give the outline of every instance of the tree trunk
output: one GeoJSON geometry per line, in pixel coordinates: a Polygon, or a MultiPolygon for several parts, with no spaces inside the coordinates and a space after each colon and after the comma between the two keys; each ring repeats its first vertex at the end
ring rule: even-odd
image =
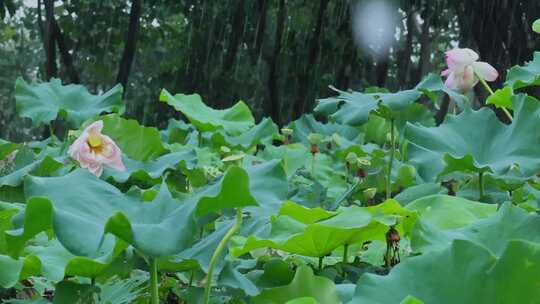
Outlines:
{"type": "Polygon", "coordinates": [[[265,103],[263,104],[266,113],[269,113],[273,121],[281,127],[281,111],[277,81],[278,77],[279,58],[282,45],[282,39],[286,14],[286,5],[285,0],[279,0],[279,5],[277,13],[276,28],[274,42],[274,48],[272,54],[264,59],[267,61],[269,68],[267,82],[267,97],[265,103]]]}
{"type": "Polygon", "coordinates": [[[128,85],[128,80],[132,64],[135,54],[136,50],[136,46],[139,29],[141,9],[141,0],[133,0],[130,13],[130,20],[123,53],[120,64],[119,71],[117,77],[117,83],[122,84],[123,88],[123,96],[125,96],[127,91],[128,85]]]}
{"type": "Polygon", "coordinates": [[[251,59],[251,63],[254,65],[257,61],[260,55],[262,44],[264,40],[266,25],[266,19],[268,4],[268,0],[258,0],[257,2],[258,12],[257,16],[258,18],[256,36],[252,54],[251,59]]]}
{"type": "Polygon", "coordinates": [[[432,40],[429,33],[431,17],[428,13],[423,16],[424,22],[422,26],[422,32],[420,36],[420,43],[421,47],[420,52],[420,60],[418,68],[417,77],[413,83],[418,83],[422,77],[430,71],[431,67],[431,46],[432,40]]]}
{"type": "Polygon", "coordinates": [[[328,4],[329,0],[320,0],[316,22],[315,29],[311,38],[310,48],[309,50],[307,62],[299,76],[298,81],[298,88],[296,101],[293,110],[293,119],[294,119],[300,116],[304,113],[309,88],[312,82],[312,78],[311,76],[319,54],[321,37],[322,32],[324,15],[328,4]]]}
{"type": "Polygon", "coordinates": [[[245,17],[245,0],[238,0],[234,9],[234,14],[232,14],[231,21],[232,26],[230,38],[228,39],[229,43],[228,45],[223,63],[223,73],[226,73],[230,71],[234,65],[238,51],[242,36],[242,32],[244,27],[245,17]]]}
{"type": "Polygon", "coordinates": [[[46,14],[46,23],[44,29],[43,42],[46,55],[46,70],[45,79],[48,81],[57,75],[56,56],[55,40],[54,21],[54,0],[44,0],[45,10],[46,14]]]}
{"type": "Polygon", "coordinates": [[[73,64],[72,54],[70,54],[65,42],[64,35],[55,19],[53,23],[54,34],[60,52],[61,58],[65,66],[67,72],[70,78],[71,82],[76,84],[80,83],[79,76],[73,64]]]}

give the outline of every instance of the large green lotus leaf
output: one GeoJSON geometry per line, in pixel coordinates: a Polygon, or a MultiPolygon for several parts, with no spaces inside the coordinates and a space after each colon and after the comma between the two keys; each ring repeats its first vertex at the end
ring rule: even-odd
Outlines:
{"type": "Polygon", "coordinates": [[[165,130],[161,130],[160,132],[163,142],[171,144],[173,143],[186,144],[189,138],[195,134],[197,134],[196,129],[192,125],[185,122],[181,120],[169,119],[167,127],[165,130]]]}
{"type": "Polygon", "coordinates": [[[293,129],[292,140],[294,142],[300,142],[307,146],[311,144],[308,139],[309,134],[314,133],[320,134],[326,136],[332,136],[333,134],[337,134],[343,139],[349,142],[363,143],[362,135],[358,128],[347,125],[344,125],[330,122],[325,124],[317,121],[312,114],[308,114],[302,116],[288,125],[288,128],[293,129]]]}
{"type": "Polygon", "coordinates": [[[231,249],[232,255],[239,256],[254,249],[268,247],[306,256],[319,257],[328,254],[337,248],[346,244],[384,238],[389,226],[394,225],[404,210],[396,209],[393,201],[389,200],[379,206],[370,208],[354,207],[344,209],[335,216],[312,223],[311,217],[300,221],[288,215],[281,215],[274,218],[272,222],[271,230],[268,237],[261,238],[251,235],[237,246],[231,249]]]}
{"type": "Polygon", "coordinates": [[[451,303],[537,303],[540,295],[540,245],[518,240],[508,242],[500,258],[496,258],[489,250],[484,247],[468,241],[456,240],[443,250],[430,252],[429,254],[409,258],[393,268],[389,275],[383,276],[372,274],[365,274],[359,278],[354,298],[349,304],[368,304],[399,303],[407,297],[412,296],[425,303],[438,303],[442,304],[451,303]]]}
{"type": "Polygon", "coordinates": [[[540,104],[535,98],[522,94],[515,96],[513,101],[514,117],[512,124],[508,125],[503,124],[489,108],[483,108],[478,111],[467,109],[457,116],[449,116],[445,122],[438,127],[431,128],[417,125],[408,124],[405,136],[410,142],[408,146],[409,161],[417,167],[420,177],[427,181],[434,181],[439,174],[444,174],[456,171],[491,172],[495,176],[517,179],[528,178],[535,175],[540,169],[540,146],[532,143],[540,142],[540,104]]]}
{"type": "Polygon", "coordinates": [[[518,89],[523,87],[532,86],[536,86],[540,85],[540,52],[535,52],[534,55],[533,60],[527,63],[523,66],[515,66],[509,69],[507,75],[507,79],[505,85],[510,87],[514,89],[518,89]]]}
{"type": "Polygon", "coordinates": [[[122,118],[118,115],[113,114],[109,115],[106,115],[100,118],[104,124],[103,133],[111,137],[118,145],[125,154],[134,160],[143,161],[154,159],[166,152],[166,150],[161,141],[161,138],[159,132],[156,128],[142,126],[135,120],[130,120],[122,118]]]}
{"type": "Polygon", "coordinates": [[[0,272],[0,287],[5,288],[9,288],[14,286],[18,281],[26,278],[33,275],[39,275],[39,272],[34,268],[32,264],[39,263],[35,258],[24,260],[22,259],[16,260],[9,256],[0,254],[0,269],[3,269],[0,272]]]}
{"type": "MultiPolygon", "coordinates": [[[[65,176],[56,178],[42,178],[34,177],[26,179],[25,188],[27,197],[38,196],[47,196],[51,201],[51,207],[54,211],[53,221],[54,231],[61,243],[72,253],[83,256],[94,256],[99,250],[107,231],[131,244],[143,253],[152,256],[163,256],[175,254],[191,246],[195,237],[196,226],[194,214],[199,202],[201,215],[208,210],[216,210],[220,208],[235,207],[234,203],[247,204],[253,202],[248,200],[229,200],[232,196],[229,186],[223,188],[223,184],[231,185],[236,192],[236,198],[242,199],[251,196],[244,185],[247,181],[246,173],[240,168],[232,167],[221,181],[197,193],[182,203],[172,198],[166,186],[162,186],[156,198],[151,202],[141,202],[121,193],[118,189],[97,178],[85,170],[77,170],[65,176]],[[65,189],[77,189],[77,191],[65,191],[65,189]]],[[[27,209],[29,221],[40,221],[31,215],[28,207],[27,209]]]]}
{"type": "Polygon", "coordinates": [[[372,93],[368,94],[359,92],[348,92],[337,90],[339,94],[337,97],[332,97],[318,100],[320,101],[313,111],[324,114],[339,123],[356,126],[364,123],[368,120],[369,114],[373,111],[378,111],[379,115],[388,118],[395,117],[398,112],[404,110],[421,96],[421,91],[414,90],[406,90],[394,93],[372,93]]]}
{"type": "MultiPolygon", "coordinates": [[[[245,269],[241,262],[231,263],[233,262],[227,262],[222,271],[220,271],[218,279],[217,278],[218,285],[236,289],[240,290],[249,296],[253,296],[259,294],[260,290],[258,286],[247,277],[248,276],[241,271],[245,269]]],[[[253,261],[255,264],[256,262],[254,259],[253,261]]]]}
{"type": "MultiPolygon", "coordinates": [[[[221,180],[203,189],[181,203],[173,198],[165,185],[161,187],[160,191],[152,202],[141,202],[131,196],[125,195],[109,184],[97,178],[85,170],[77,170],[65,176],[56,178],[47,178],[31,177],[26,180],[25,189],[27,197],[46,196],[50,199],[50,210],[53,210],[52,223],[44,219],[36,219],[40,212],[33,212],[32,208],[27,207],[26,222],[31,223],[43,222],[41,228],[43,230],[52,225],[55,233],[62,244],[72,253],[83,256],[95,256],[108,232],[113,234],[131,244],[143,253],[152,256],[163,256],[175,254],[191,246],[194,240],[196,228],[195,213],[202,215],[224,209],[258,204],[250,192],[250,187],[257,187],[254,196],[268,197],[267,190],[259,189],[262,184],[258,183],[250,184],[248,174],[242,168],[232,166],[221,180]],[[78,189],[78,191],[63,191],[67,189],[78,189]]],[[[22,232],[20,237],[23,241],[28,239],[33,233],[22,232]]],[[[34,204],[41,209],[43,204],[34,204]]],[[[36,224],[29,224],[29,230],[36,224]]]]}
{"type": "Polygon", "coordinates": [[[447,193],[449,191],[438,183],[426,183],[424,184],[416,185],[408,188],[404,190],[395,196],[394,199],[398,201],[401,205],[407,205],[412,202],[416,200],[430,195],[447,193]]]}
{"type": "Polygon", "coordinates": [[[119,171],[106,167],[104,171],[104,178],[110,177],[119,182],[125,182],[130,178],[134,178],[145,181],[151,181],[156,179],[160,179],[166,170],[178,168],[184,168],[191,169],[195,167],[197,161],[197,157],[194,150],[190,149],[182,152],[176,152],[163,155],[154,160],[143,162],[137,161],[125,156],[122,158],[127,171],[119,171]]]}
{"type": "Polygon", "coordinates": [[[307,161],[312,157],[308,149],[303,145],[299,143],[293,143],[293,144],[278,146],[267,146],[262,152],[258,153],[259,157],[264,160],[272,160],[279,159],[281,162],[286,173],[289,178],[299,169],[304,166],[307,161]]]}
{"type": "Polygon", "coordinates": [[[18,264],[24,266],[13,271],[12,276],[21,279],[25,277],[30,273],[34,275],[41,275],[51,282],[58,282],[64,279],[65,276],[78,276],[94,278],[100,275],[125,247],[120,244],[116,250],[112,250],[95,259],[76,256],[67,251],[56,239],[51,240],[42,240],[38,241],[39,244],[32,245],[25,247],[25,255],[16,259],[9,257],[0,256],[0,259],[14,267],[18,264]]]}
{"type": "Polygon", "coordinates": [[[291,201],[286,201],[281,207],[279,214],[288,216],[300,222],[307,224],[311,224],[334,216],[337,212],[331,212],[319,207],[313,208],[308,208],[304,206],[295,203],[291,201]]]}
{"type": "Polygon", "coordinates": [[[222,110],[213,109],[205,105],[201,99],[200,95],[196,94],[189,95],[181,94],[172,95],[167,90],[163,89],[160,94],[160,101],[164,102],[172,106],[178,111],[182,112],[189,120],[189,121],[201,131],[212,131],[222,129],[230,135],[238,135],[250,129],[255,123],[254,119],[251,112],[248,107],[244,102],[240,101],[230,108],[222,110]]]}
{"type": "Polygon", "coordinates": [[[229,168],[226,175],[221,180],[219,184],[219,191],[217,195],[215,194],[216,190],[215,187],[209,187],[205,190],[199,193],[200,198],[196,209],[196,214],[200,216],[215,212],[227,208],[234,208],[239,207],[254,206],[258,205],[257,201],[250,192],[250,182],[248,173],[239,167],[234,166],[229,168]]]}
{"type": "Polygon", "coordinates": [[[286,200],[288,193],[288,185],[286,175],[280,162],[276,160],[272,160],[259,164],[246,166],[246,171],[249,177],[249,191],[257,203],[257,206],[249,206],[244,209],[254,216],[261,217],[267,215],[273,215],[280,208],[282,203],[286,200]]]}
{"type": "Polygon", "coordinates": [[[518,207],[513,206],[510,204],[504,204],[498,212],[487,218],[474,221],[467,226],[455,229],[438,226],[436,222],[432,221],[427,221],[422,218],[417,222],[411,237],[411,245],[415,251],[424,253],[424,252],[441,249],[445,247],[455,239],[467,240],[484,246],[489,249],[497,256],[501,255],[507,242],[514,239],[519,239],[533,242],[540,243],[540,234],[532,232],[540,230],[540,216],[536,214],[530,214],[518,207]]]}
{"type": "MultiPolygon", "coordinates": [[[[228,231],[233,225],[235,221],[231,220],[223,223],[216,223],[216,230],[202,238],[201,240],[191,247],[174,256],[165,258],[160,261],[160,269],[165,269],[177,271],[185,271],[189,269],[201,269],[207,274],[210,262],[210,261],[215,250],[228,231]]],[[[228,250],[223,250],[215,269],[215,275],[219,274],[224,265],[224,258],[228,252],[228,250]]]]}
{"type": "Polygon", "coordinates": [[[312,269],[307,266],[300,266],[297,271],[291,283],[287,285],[263,290],[260,294],[252,298],[253,303],[258,304],[281,304],[302,297],[310,297],[315,299],[318,303],[333,304],[337,304],[342,303],[336,293],[336,288],[334,283],[327,278],[314,275],[312,269]]]}
{"type": "Polygon", "coordinates": [[[433,195],[418,199],[408,204],[405,208],[412,211],[416,211],[421,219],[425,222],[430,223],[441,229],[449,229],[462,227],[481,219],[486,218],[497,211],[497,205],[477,202],[454,196],[440,195],[433,195]]]}
{"type": "Polygon", "coordinates": [[[448,88],[443,82],[440,75],[431,73],[422,79],[422,80],[416,87],[417,90],[421,91],[433,101],[436,102],[438,99],[438,92],[443,92],[449,96],[461,109],[467,108],[468,101],[467,97],[456,92],[448,88]]]}
{"type": "Polygon", "coordinates": [[[317,105],[314,109],[314,111],[328,116],[333,120],[339,123],[356,126],[364,123],[368,120],[369,113],[378,109],[378,101],[374,98],[366,94],[359,92],[352,92],[338,91],[339,95],[336,97],[331,97],[323,99],[320,99],[317,105]]]}
{"type": "Polygon", "coordinates": [[[265,117],[260,123],[239,135],[229,135],[223,130],[218,130],[213,133],[205,133],[208,134],[213,145],[217,147],[224,146],[246,149],[253,147],[259,144],[270,145],[273,139],[278,137],[279,135],[278,129],[271,119],[265,117]]]}
{"type": "Polygon", "coordinates": [[[31,149],[27,147],[23,147],[18,150],[13,161],[3,164],[4,167],[0,168],[0,186],[8,186],[13,187],[21,185],[25,177],[30,174],[44,176],[50,175],[64,166],[62,162],[48,155],[45,151],[36,156],[31,149]]]}
{"type": "Polygon", "coordinates": [[[64,118],[72,128],[77,128],[86,120],[94,117],[104,112],[119,112],[123,111],[124,105],[122,101],[122,86],[118,85],[101,95],[91,95],[84,86],[78,85],[62,85],[60,79],[53,79],[49,82],[32,85],[25,82],[22,78],[18,78],[15,87],[15,93],[17,112],[23,117],[31,118],[34,125],[50,122],[58,117],[64,118]]]}

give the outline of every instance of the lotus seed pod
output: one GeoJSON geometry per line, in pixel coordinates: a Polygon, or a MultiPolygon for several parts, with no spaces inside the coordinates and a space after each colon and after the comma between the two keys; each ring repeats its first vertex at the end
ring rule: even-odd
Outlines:
{"type": "Polygon", "coordinates": [[[349,152],[346,157],[346,159],[347,163],[352,164],[353,164],[357,161],[358,157],[357,157],[356,153],[352,152],[349,152]]]}
{"type": "Polygon", "coordinates": [[[226,146],[221,146],[220,149],[221,153],[226,154],[230,153],[231,151],[231,149],[226,146]]]}
{"type": "Polygon", "coordinates": [[[370,159],[363,157],[365,158],[357,158],[357,163],[359,167],[363,167],[370,166],[371,164],[371,163],[370,159]]]}
{"type": "Polygon", "coordinates": [[[244,152],[239,154],[236,154],[228,156],[222,159],[223,162],[232,162],[240,160],[244,158],[245,156],[244,152]]]}
{"type": "Polygon", "coordinates": [[[287,128],[282,128],[281,131],[282,134],[286,136],[289,136],[293,134],[293,129],[287,128]]]}
{"type": "Polygon", "coordinates": [[[308,138],[309,142],[313,145],[317,145],[321,143],[322,139],[323,139],[321,134],[315,133],[310,133],[308,136],[308,138]]]}
{"type": "Polygon", "coordinates": [[[377,188],[368,188],[364,190],[363,193],[366,200],[372,199],[376,194],[377,192],[377,188]]]}

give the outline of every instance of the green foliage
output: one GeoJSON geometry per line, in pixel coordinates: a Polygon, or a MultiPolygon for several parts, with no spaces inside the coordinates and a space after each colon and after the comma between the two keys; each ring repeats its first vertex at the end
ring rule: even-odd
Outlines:
{"type": "Polygon", "coordinates": [[[389,276],[382,276],[370,274],[362,276],[358,282],[354,298],[350,303],[399,303],[411,295],[426,303],[493,303],[499,301],[503,303],[520,302],[526,303],[540,296],[540,291],[535,284],[539,279],[540,245],[519,240],[514,240],[507,243],[501,256],[498,260],[489,250],[484,247],[465,240],[456,240],[444,249],[408,259],[395,268],[389,276]],[[516,258],[523,262],[516,263],[516,258]]]}
{"type": "Polygon", "coordinates": [[[533,60],[529,62],[523,66],[514,66],[508,71],[507,78],[505,85],[506,85],[514,89],[517,89],[529,86],[538,86],[540,83],[540,52],[535,52],[534,55],[533,60]]]}
{"type": "Polygon", "coordinates": [[[104,112],[123,112],[122,91],[122,87],[118,85],[101,95],[91,95],[84,86],[78,85],[63,85],[59,79],[52,79],[51,82],[32,85],[20,78],[16,82],[15,93],[18,115],[32,119],[33,125],[48,124],[59,117],[64,119],[71,127],[76,128],[80,126],[85,120],[92,118],[104,112]]]}
{"type": "Polygon", "coordinates": [[[487,172],[498,178],[504,177],[512,179],[520,179],[533,177],[540,169],[540,163],[535,155],[539,153],[531,142],[536,142],[538,131],[537,117],[540,113],[540,109],[537,99],[526,95],[518,95],[513,98],[514,120],[511,125],[506,125],[499,121],[492,111],[486,108],[475,111],[468,109],[456,116],[448,118],[441,126],[431,128],[423,126],[408,124],[405,135],[410,142],[408,146],[409,161],[417,167],[419,175],[426,181],[432,181],[437,178],[456,171],[465,172],[487,172]],[[478,125],[484,126],[479,129],[478,125]]]}
{"type": "Polygon", "coordinates": [[[229,134],[234,135],[238,135],[247,130],[254,125],[254,119],[247,105],[241,101],[230,108],[225,110],[217,110],[210,108],[203,103],[201,97],[197,94],[190,95],[180,94],[172,95],[166,90],[162,90],[160,97],[160,101],[165,102],[173,107],[178,111],[182,113],[188,118],[191,123],[201,131],[212,131],[218,129],[222,129],[229,134]]]}
{"type": "MultiPolygon", "coordinates": [[[[210,303],[464,303],[525,302],[538,298],[540,238],[532,232],[540,229],[538,140],[540,109],[537,99],[522,93],[514,96],[515,85],[498,90],[487,102],[513,109],[513,122],[502,124],[490,108],[471,110],[466,97],[448,90],[438,76],[430,75],[413,89],[389,94],[384,89],[371,89],[365,92],[340,92],[340,96],[321,100],[316,110],[330,119],[324,122],[309,113],[281,129],[268,117],[256,124],[250,109],[243,102],[217,111],[203,103],[199,95],[172,95],[163,89],[160,99],[181,113],[187,121],[171,120],[166,130],[146,126],[119,113],[101,114],[112,109],[76,108],[67,102],[57,109],[46,102],[46,93],[37,94],[25,105],[27,113],[35,113],[33,122],[67,124],[67,136],[54,137],[41,141],[16,143],[0,140],[0,198],[10,202],[0,202],[0,270],[0,285],[11,302],[33,303],[53,292],[53,303],[139,303],[177,301],[203,304],[207,295],[210,303]],[[105,122],[103,132],[121,147],[124,172],[106,166],[102,176],[95,176],[68,155],[69,147],[84,127],[97,120],[105,122]],[[465,109],[436,127],[429,108],[416,101],[434,99],[443,92],[465,109]]],[[[59,96],[68,96],[67,91],[88,92],[80,86],[61,86],[55,81],[34,86],[27,85],[29,92],[57,89],[59,96]]],[[[102,157],[104,152],[92,146],[94,155],[102,157]]]]}

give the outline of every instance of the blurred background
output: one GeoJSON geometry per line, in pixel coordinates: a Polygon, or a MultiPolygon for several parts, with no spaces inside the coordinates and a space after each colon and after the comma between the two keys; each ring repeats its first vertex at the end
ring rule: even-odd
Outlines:
{"type": "Polygon", "coordinates": [[[472,48],[480,54],[481,60],[493,64],[502,74],[496,87],[504,80],[506,68],[531,59],[534,51],[540,49],[540,37],[532,32],[530,24],[540,16],[540,0],[403,0],[399,1],[369,0],[148,0],[119,1],[77,0],[0,0],[0,137],[17,141],[41,134],[39,130],[29,131],[29,123],[17,117],[15,111],[14,84],[17,76],[35,82],[46,81],[53,77],[60,78],[64,84],[80,83],[94,93],[106,91],[118,83],[124,84],[127,116],[137,119],[147,125],[162,126],[176,113],[157,100],[161,87],[175,93],[199,93],[208,105],[218,108],[229,107],[240,99],[248,103],[257,118],[269,116],[278,124],[282,125],[311,110],[317,98],[333,95],[329,85],[342,89],[363,90],[372,86],[385,87],[392,91],[413,87],[429,72],[439,73],[444,67],[444,51],[457,46],[472,48]]]}

